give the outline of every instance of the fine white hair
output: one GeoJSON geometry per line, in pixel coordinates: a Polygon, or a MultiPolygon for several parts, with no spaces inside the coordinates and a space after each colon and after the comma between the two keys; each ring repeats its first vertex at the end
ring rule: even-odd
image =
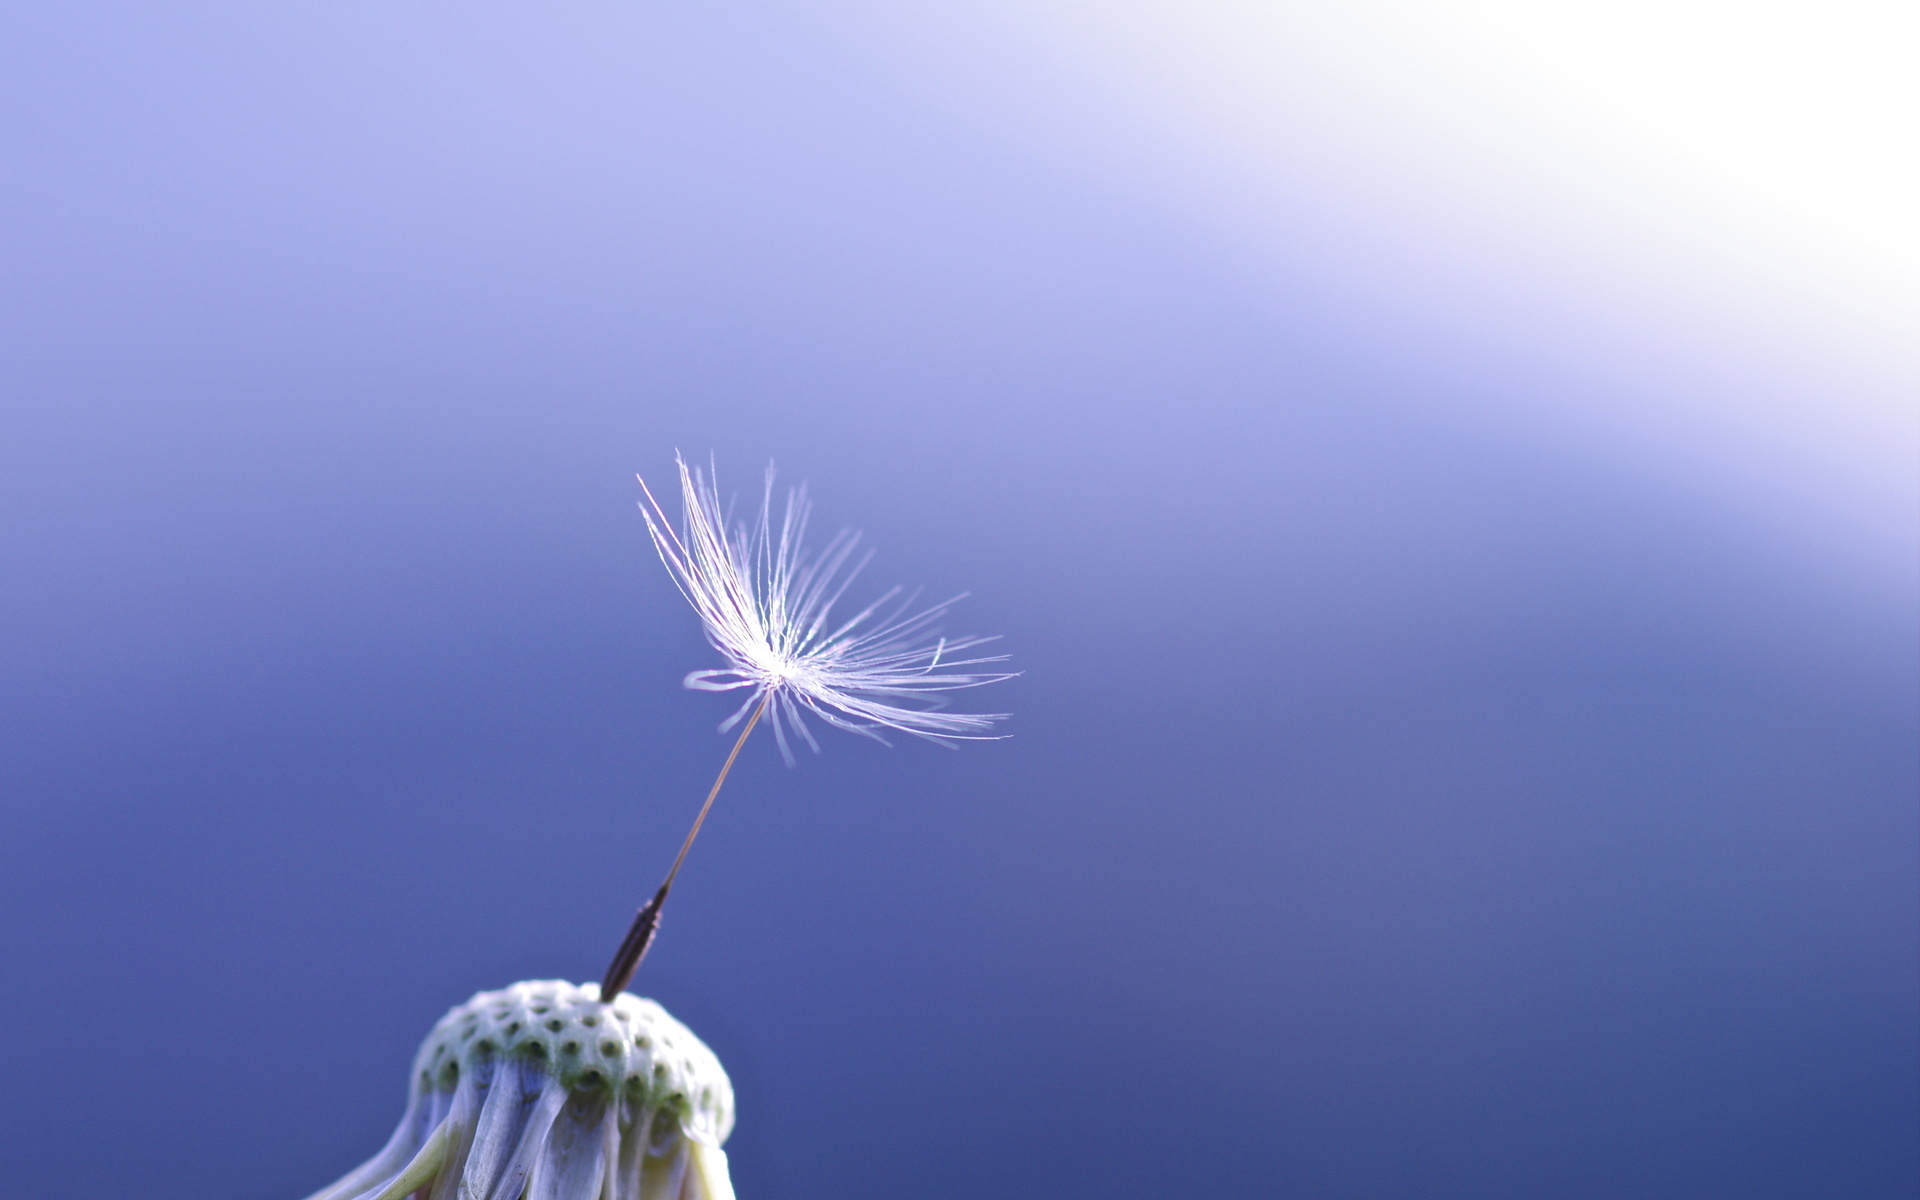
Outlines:
{"type": "Polygon", "coordinates": [[[654,544],[679,589],[698,614],[708,640],[730,665],[688,674],[686,687],[709,691],[750,690],[746,700],[719,728],[727,731],[765,701],[783,759],[792,764],[789,730],[818,753],[819,747],[802,715],[804,710],[832,725],[885,742],[885,730],[907,733],[938,743],[991,739],[993,725],[1008,714],[946,713],[941,693],[1009,679],[1013,673],[968,670],[1006,660],[1006,656],[963,657],[996,637],[942,637],[938,624],[962,596],[917,608],[918,594],[895,586],[843,621],[831,623],[830,613],[873,554],[860,548],[860,534],[843,529],[815,556],[802,547],[811,508],[804,487],[789,490],[780,523],[773,524],[774,471],[768,466],[758,519],[729,526],[711,466],[705,473],[676,454],[684,510],[678,531],[645,483],[642,509],[654,544]]]}

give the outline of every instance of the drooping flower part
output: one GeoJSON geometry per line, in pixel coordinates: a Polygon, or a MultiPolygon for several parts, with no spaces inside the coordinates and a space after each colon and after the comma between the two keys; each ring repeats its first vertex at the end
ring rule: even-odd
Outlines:
{"type": "Polygon", "coordinates": [[[867,561],[857,533],[842,530],[816,556],[805,553],[803,541],[811,509],[803,487],[790,492],[777,529],[772,522],[773,474],[769,468],[758,518],[730,530],[714,479],[678,459],[684,517],[678,532],[649,489],[642,509],[661,557],[703,624],[708,641],[728,660],[728,668],[692,672],[685,681],[690,688],[715,691],[749,689],[745,703],[720,728],[725,732],[766,700],[782,755],[791,764],[789,728],[815,750],[819,748],[802,717],[803,709],[842,729],[884,740],[888,729],[949,745],[952,739],[990,739],[992,725],[1007,714],[945,713],[942,693],[1012,678],[1012,674],[966,669],[1004,661],[1006,656],[960,657],[995,637],[942,638],[937,625],[960,597],[917,609],[917,597],[896,586],[845,620],[830,624],[832,610],[867,561]]]}
{"type": "Polygon", "coordinates": [[[388,1144],[371,1160],[308,1200],[734,1200],[722,1147],[734,1121],[730,1081],[711,1050],[656,1003],[624,993],[603,1004],[597,986],[537,980],[477,995],[442,1018],[421,1046],[414,1064],[408,1108],[388,1144]]]}

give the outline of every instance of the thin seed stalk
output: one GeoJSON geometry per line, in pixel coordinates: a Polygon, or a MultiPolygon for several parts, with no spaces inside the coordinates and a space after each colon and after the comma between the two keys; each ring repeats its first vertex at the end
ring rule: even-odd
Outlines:
{"type": "Polygon", "coordinates": [[[628,986],[657,934],[661,912],[680,869],[744,744],[766,710],[771,697],[770,691],[755,709],[732,748],[662,883],[652,898],[640,908],[615,954],[603,978],[600,991],[601,1000],[606,1003],[628,986]]]}

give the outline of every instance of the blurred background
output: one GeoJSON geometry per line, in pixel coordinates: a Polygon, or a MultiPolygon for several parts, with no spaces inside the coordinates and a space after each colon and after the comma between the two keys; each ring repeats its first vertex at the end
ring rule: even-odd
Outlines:
{"type": "Polygon", "coordinates": [[[1911,1197],[1920,1186],[1920,880],[1916,680],[1920,567],[1911,11],[1870,4],[938,0],[658,3],[15,5],[0,21],[0,938],[0,1006],[13,1030],[0,1134],[13,1195],[301,1197],[374,1152],[400,1113],[412,1048],[449,1005],[521,978],[593,979],[665,865],[723,754],[728,698],[683,692],[681,676],[716,662],[645,540],[634,473],[664,481],[679,447],[751,497],[767,460],[882,550],[867,580],[971,593],[951,631],[1003,633],[1023,677],[974,698],[1015,714],[1009,740],[949,751],[840,736],[790,770],[762,739],[734,773],[637,982],[713,1045],[736,1079],[735,1183],[743,1200],[879,1197],[1911,1197]]]}

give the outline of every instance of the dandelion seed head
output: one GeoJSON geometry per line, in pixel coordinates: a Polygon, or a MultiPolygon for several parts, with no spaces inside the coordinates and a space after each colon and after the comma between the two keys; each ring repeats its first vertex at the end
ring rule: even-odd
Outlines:
{"type": "Polygon", "coordinates": [[[833,615],[871,556],[856,533],[842,530],[814,554],[803,546],[812,507],[803,487],[789,491],[780,520],[773,520],[774,476],[769,467],[757,517],[730,523],[713,475],[677,458],[683,516],[677,527],[643,480],[643,512],[656,549],[727,666],[690,673],[684,682],[698,691],[746,691],[745,701],[720,727],[726,731],[765,704],[782,756],[792,764],[791,736],[819,751],[806,717],[885,742],[889,730],[948,745],[958,740],[986,740],[1006,714],[945,712],[946,692],[1002,681],[1014,673],[979,669],[1006,661],[1006,655],[975,655],[993,636],[944,637],[938,626],[961,596],[922,606],[918,594],[894,587],[842,620],[833,615]]]}
{"type": "Polygon", "coordinates": [[[414,1062],[407,1108],[387,1145],[371,1159],[308,1200],[659,1200],[733,1200],[727,1158],[721,1147],[733,1125],[733,1090],[716,1057],[694,1034],[651,1001],[623,993],[604,1003],[597,987],[553,980],[526,982],[478,995],[447,1013],[424,1040],[414,1062]]]}

